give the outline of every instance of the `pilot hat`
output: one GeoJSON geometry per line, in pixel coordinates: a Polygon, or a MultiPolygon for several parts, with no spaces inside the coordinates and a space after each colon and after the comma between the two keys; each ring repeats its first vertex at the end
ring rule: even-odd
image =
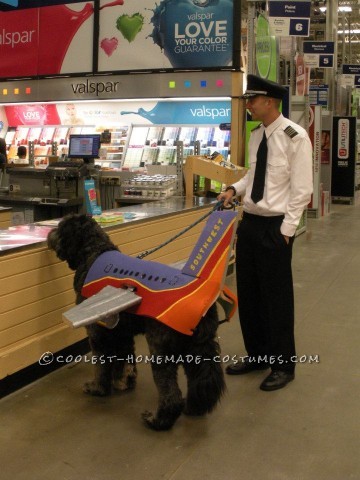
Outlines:
{"type": "Polygon", "coordinates": [[[247,87],[245,93],[240,97],[245,99],[261,95],[267,96],[272,98],[283,99],[287,92],[286,88],[272,81],[256,76],[257,75],[247,74],[247,87]]]}

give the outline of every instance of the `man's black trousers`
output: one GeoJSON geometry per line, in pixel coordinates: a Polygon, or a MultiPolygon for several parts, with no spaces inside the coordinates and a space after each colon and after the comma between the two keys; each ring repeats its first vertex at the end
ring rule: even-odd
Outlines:
{"type": "Polygon", "coordinates": [[[249,356],[261,360],[266,359],[270,364],[271,370],[280,370],[293,373],[295,367],[294,314],[294,300],[291,262],[293,238],[287,243],[280,230],[284,216],[265,217],[244,213],[237,232],[238,236],[236,247],[236,271],[240,321],[245,347],[249,356]]]}

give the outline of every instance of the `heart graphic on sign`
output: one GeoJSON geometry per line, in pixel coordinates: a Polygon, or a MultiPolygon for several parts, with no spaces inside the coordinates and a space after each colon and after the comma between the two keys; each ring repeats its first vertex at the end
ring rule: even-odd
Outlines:
{"type": "Polygon", "coordinates": [[[116,26],[117,28],[128,42],[132,42],[140,31],[141,31],[144,23],[144,17],[140,13],[136,13],[129,17],[127,14],[122,15],[117,19],[116,26]]]}
{"type": "Polygon", "coordinates": [[[104,51],[106,54],[106,55],[110,57],[116,49],[118,45],[118,39],[114,37],[110,38],[105,38],[101,40],[100,46],[104,51]]]}

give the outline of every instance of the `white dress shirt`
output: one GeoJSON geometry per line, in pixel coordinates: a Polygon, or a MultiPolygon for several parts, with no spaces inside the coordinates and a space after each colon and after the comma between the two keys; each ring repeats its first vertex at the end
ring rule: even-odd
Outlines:
{"type": "Polygon", "coordinates": [[[249,169],[246,175],[239,181],[233,184],[237,194],[243,197],[244,211],[251,214],[263,216],[270,216],[285,215],[281,228],[281,233],[290,237],[294,235],[303,211],[310,201],[313,189],[312,144],[305,129],[281,115],[276,120],[265,128],[262,124],[252,131],[248,145],[249,153],[249,169]],[[256,164],[256,156],[258,148],[263,136],[264,130],[267,138],[268,151],[264,195],[262,199],[256,204],[252,201],[251,196],[256,164]]]}

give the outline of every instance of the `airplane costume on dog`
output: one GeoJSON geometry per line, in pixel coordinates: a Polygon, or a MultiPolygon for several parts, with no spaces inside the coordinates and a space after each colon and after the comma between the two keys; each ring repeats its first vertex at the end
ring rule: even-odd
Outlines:
{"type": "Polygon", "coordinates": [[[187,262],[181,270],[161,263],[134,258],[117,251],[109,251],[102,254],[95,260],[86,277],[81,294],[88,299],[65,313],[64,317],[75,327],[87,325],[96,321],[110,328],[116,327],[118,315],[112,323],[115,314],[123,310],[136,314],[153,318],[186,335],[192,335],[198,323],[220,294],[231,305],[227,317],[231,317],[236,309],[236,297],[224,285],[227,268],[237,224],[237,211],[213,211],[210,216],[187,262]]]}

